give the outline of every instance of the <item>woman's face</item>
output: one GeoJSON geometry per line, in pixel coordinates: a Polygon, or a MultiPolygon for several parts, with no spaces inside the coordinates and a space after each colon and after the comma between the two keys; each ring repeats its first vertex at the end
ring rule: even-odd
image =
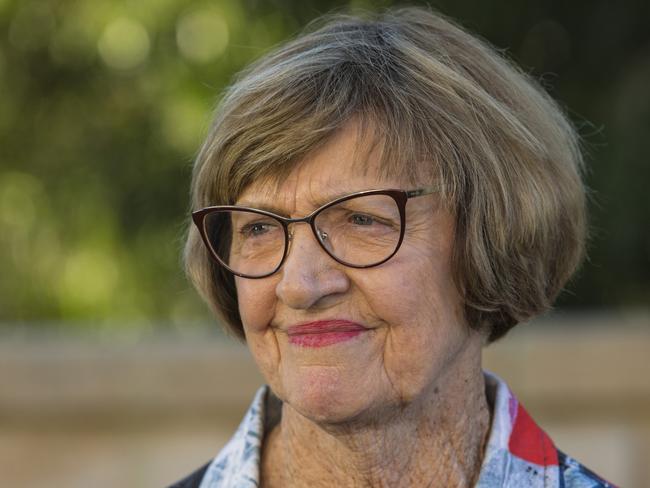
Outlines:
{"type": "MultiPolygon", "coordinates": [[[[308,225],[293,224],[293,238],[286,261],[275,275],[261,279],[236,278],[239,309],[249,347],[268,384],[281,399],[302,414],[318,422],[333,423],[386,414],[432,392],[440,378],[454,369],[470,342],[480,340],[464,323],[461,300],[452,279],[451,259],[455,221],[447,211],[436,208],[436,194],[410,199],[407,204],[405,237],[400,249],[388,262],[372,268],[356,269],[338,264],[321,249],[308,225]],[[340,321],[352,322],[362,326],[357,331],[326,335],[291,336],[297,326],[308,324],[302,330],[322,332],[340,321]]],[[[292,217],[306,216],[321,204],[342,194],[377,188],[408,188],[402,181],[381,179],[372,164],[378,155],[371,152],[368,168],[354,166],[353,156],[356,142],[356,126],[348,125],[340,134],[301,163],[279,187],[272,184],[256,183],[247,188],[238,200],[239,205],[276,209],[292,217]]]]}

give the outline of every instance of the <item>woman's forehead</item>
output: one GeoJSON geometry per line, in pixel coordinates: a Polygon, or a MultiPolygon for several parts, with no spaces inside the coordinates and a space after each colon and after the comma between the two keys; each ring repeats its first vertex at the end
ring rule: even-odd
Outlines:
{"type": "Polygon", "coordinates": [[[276,179],[267,179],[255,182],[248,186],[241,194],[236,203],[240,205],[257,207],[262,206],[280,208],[287,210],[294,210],[302,208],[316,208],[335,199],[355,192],[374,189],[393,188],[402,188],[408,186],[398,179],[384,176],[373,168],[366,168],[359,165],[336,162],[324,165],[311,163],[298,166],[285,178],[280,181],[276,179]]]}
{"type": "Polygon", "coordinates": [[[347,125],[333,138],[298,162],[284,178],[271,176],[255,181],[246,187],[237,200],[237,204],[248,205],[259,202],[276,204],[282,202],[291,207],[291,203],[318,206],[340,196],[359,191],[381,188],[400,188],[408,184],[399,178],[386,175],[381,166],[381,146],[366,139],[359,139],[355,125],[347,125]]]}

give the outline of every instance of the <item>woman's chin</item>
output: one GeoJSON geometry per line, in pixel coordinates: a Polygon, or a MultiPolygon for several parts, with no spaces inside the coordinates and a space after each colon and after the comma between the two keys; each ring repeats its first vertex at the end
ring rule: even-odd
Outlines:
{"type": "Polygon", "coordinates": [[[323,427],[348,424],[361,416],[364,409],[361,405],[338,403],[309,399],[300,399],[298,403],[292,406],[298,413],[312,422],[323,427]]]}
{"type": "Polygon", "coordinates": [[[368,408],[372,393],[342,379],[336,374],[326,371],[317,373],[313,372],[309,375],[291,383],[286,390],[286,402],[298,413],[314,422],[321,424],[338,424],[347,422],[357,417],[368,408]]]}

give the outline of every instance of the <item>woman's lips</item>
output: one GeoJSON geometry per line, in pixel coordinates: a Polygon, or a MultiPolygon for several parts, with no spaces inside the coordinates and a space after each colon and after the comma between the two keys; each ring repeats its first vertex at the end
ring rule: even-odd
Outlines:
{"type": "Polygon", "coordinates": [[[288,328],[287,332],[290,344],[306,347],[322,347],[350,340],[368,330],[360,324],[345,320],[323,320],[295,325],[288,328]]]}

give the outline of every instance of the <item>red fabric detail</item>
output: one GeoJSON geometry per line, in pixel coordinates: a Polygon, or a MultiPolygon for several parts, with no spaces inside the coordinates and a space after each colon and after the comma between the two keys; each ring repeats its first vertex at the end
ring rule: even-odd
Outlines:
{"type": "Polygon", "coordinates": [[[543,466],[559,465],[557,451],[551,439],[533,420],[522,406],[518,405],[516,417],[509,441],[509,451],[514,455],[526,461],[543,466]]]}

